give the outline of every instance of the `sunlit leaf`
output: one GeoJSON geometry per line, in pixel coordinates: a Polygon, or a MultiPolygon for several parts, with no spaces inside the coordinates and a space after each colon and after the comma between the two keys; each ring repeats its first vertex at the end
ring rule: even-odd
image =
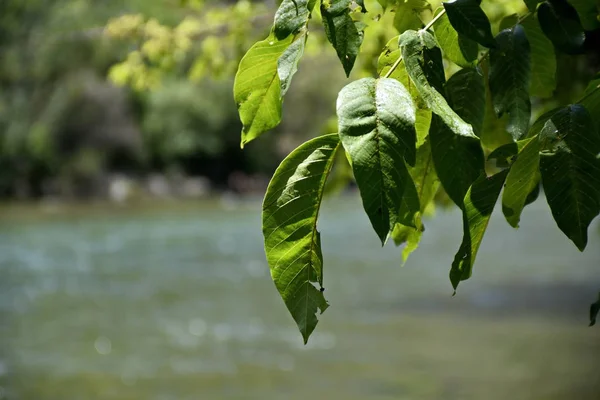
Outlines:
{"type": "Polygon", "coordinates": [[[395,6],[395,12],[393,24],[397,31],[400,33],[411,29],[416,30],[421,28],[423,24],[418,13],[429,6],[427,2],[420,0],[397,0],[395,6]]]}
{"type": "Polygon", "coordinates": [[[415,227],[406,226],[401,224],[397,224],[392,233],[392,237],[396,245],[406,244],[402,254],[404,264],[412,252],[417,249],[424,229],[421,219],[430,203],[433,201],[440,185],[439,179],[437,176],[434,165],[429,141],[427,140],[417,149],[417,161],[414,167],[409,168],[410,175],[415,183],[420,203],[420,211],[416,220],[415,227]]]}
{"type": "Polygon", "coordinates": [[[386,11],[389,4],[394,2],[396,0],[377,0],[378,2],[381,6],[384,11],[386,11]]]}
{"type": "Polygon", "coordinates": [[[313,139],[305,143],[292,152],[279,166],[268,187],[263,204],[263,229],[265,249],[273,280],[288,309],[298,326],[305,344],[318,323],[317,313],[325,311],[328,305],[318,284],[322,289],[323,277],[323,264],[320,234],[317,230],[317,221],[326,179],[332,166],[339,143],[338,134],[331,134],[313,139]]]}
{"type": "Polygon", "coordinates": [[[460,281],[466,280],[471,277],[472,272],[477,253],[481,243],[495,205],[507,175],[506,170],[487,178],[484,172],[473,184],[469,189],[464,199],[463,220],[463,224],[464,234],[461,246],[455,257],[450,273],[450,279],[455,291],[460,281]]]}
{"type": "Polygon", "coordinates": [[[455,134],[468,137],[476,137],[471,126],[460,118],[457,114],[448,104],[444,96],[444,73],[441,52],[432,35],[424,31],[406,31],[400,37],[400,45],[406,70],[422,98],[432,112],[438,115],[455,134]]]}
{"type": "Polygon", "coordinates": [[[277,126],[281,120],[282,106],[280,80],[278,74],[278,60],[292,42],[292,35],[281,41],[277,40],[273,32],[268,38],[254,44],[242,59],[239,65],[234,84],[234,97],[243,126],[241,142],[242,146],[269,130],[277,126]]]}
{"type": "MultiPolygon", "coordinates": [[[[458,33],[451,25],[447,15],[443,15],[434,23],[433,27],[437,41],[445,56],[454,63],[462,67],[468,67],[472,66],[477,58],[478,52],[478,43],[458,33]]],[[[436,11],[436,15],[443,10],[441,8],[436,11]]]]}
{"type": "Polygon", "coordinates": [[[508,116],[507,130],[516,141],[527,133],[531,113],[531,106],[529,94],[530,76],[530,46],[522,26],[517,24],[514,28],[501,31],[497,37],[498,47],[490,50],[490,63],[491,67],[489,81],[495,111],[500,116],[507,112],[508,116]]]}
{"type": "Polygon", "coordinates": [[[531,54],[530,95],[544,98],[551,97],[556,87],[556,58],[552,42],[545,36],[540,27],[537,19],[531,17],[523,20],[521,24],[525,30],[527,39],[530,45],[531,54]]]}
{"type": "Polygon", "coordinates": [[[538,136],[533,136],[535,137],[524,140],[514,162],[511,167],[507,177],[505,187],[502,198],[502,208],[504,215],[511,226],[517,228],[519,224],[521,214],[523,209],[527,203],[528,198],[539,186],[540,177],[539,168],[540,150],[538,136]]]}
{"type": "Polygon", "coordinates": [[[448,16],[450,22],[456,31],[468,38],[475,41],[485,47],[492,48],[496,45],[495,40],[492,34],[490,22],[486,15],[480,6],[481,0],[457,0],[447,3],[442,3],[448,16]]]}
{"type": "Polygon", "coordinates": [[[546,123],[539,136],[542,152],[540,158],[540,168],[545,194],[553,216],[558,226],[575,244],[582,252],[586,246],[588,239],[587,229],[590,223],[600,213],[600,161],[597,157],[600,152],[600,136],[595,129],[590,114],[582,105],[570,105],[552,115],[546,123]]]}
{"type": "Polygon", "coordinates": [[[395,79],[385,78],[379,79],[365,78],[349,84],[340,91],[337,102],[337,111],[339,123],[339,132],[344,148],[348,152],[356,181],[359,188],[365,210],[373,227],[382,243],[386,241],[388,234],[397,222],[414,227],[415,214],[419,211],[419,202],[415,187],[405,164],[414,165],[416,154],[415,109],[413,101],[407,89],[395,79]]]}
{"type": "Polygon", "coordinates": [[[582,53],[585,40],[585,34],[577,13],[575,9],[565,0],[548,0],[538,6],[537,15],[541,28],[544,33],[552,42],[559,51],[569,54],[577,54],[582,53]]]}
{"type": "Polygon", "coordinates": [[[344,68],[346,75],[349,76],[361,46],[363,38],[362,24],[353,20],[350,14],[350,8],[351,0],[331,0],[328,2],[322,2],[321,7],[322,20],[327,38],[334,48],[344,68]]]}

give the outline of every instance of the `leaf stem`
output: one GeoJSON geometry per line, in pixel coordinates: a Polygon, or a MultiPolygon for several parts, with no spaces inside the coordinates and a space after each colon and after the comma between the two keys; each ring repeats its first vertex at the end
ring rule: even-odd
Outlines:
{"type": "MultiPolygon", "coordinates": [[[[443,9],[423,28],[421,29],[426,31],[433,26],[434,23],[445,14],[446,11],[445,8],[441,8],[443,9]]],[[[395,70],[400,64],[402,61],[402,55],[400,55],[400,56],[391,67],[384,76],[384,78],[389,78],[389,77],[395,70]]]]}

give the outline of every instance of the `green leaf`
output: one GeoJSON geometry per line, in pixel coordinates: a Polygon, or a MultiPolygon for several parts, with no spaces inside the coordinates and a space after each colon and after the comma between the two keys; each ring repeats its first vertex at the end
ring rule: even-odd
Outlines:
{"type": "Polygon", "coordinates": [[[300,35],[296,36],[294,40],[280,57],[277,63],[277,70],[280,81],[280,96],[283,97],[287,92],[291,83],[292,79],[298,68],[298,64],[304,53],[305,45],[308,31],[303,30],[300,35]]]}
{"type": "Polygon", "coordinates": [[[316,226],[326,180],[332,165],[339,142],[338,134],[330,134],[313,139],[303,144],[286,157],[275,173],[268,187],[263,204],[263,230],[266,255],[274,282],[287,307],[298,326],[305,344],[318,323],[317,312],[324,312],[328,306],[323,294],[316,286],[317,283],[322,289],[323,275],[323,264],[320,235],[316,226]]]}
{"type": "MultiPolygon", "coordinates": [[[[401,53],[398,42],[400,36],[396,36],[388,41],[378,59],[378,64],[377,68],[379,76],[385,76],[401,55],[401,53]]],[[[408,86],[407,83],[400,80],[398,77],[409,78],[404,69],[404,74],[400,76],[399,68],[403,66],[399,64],[389,77],[399,80],[403,85],[408,86]]]]}
{"type": "Polygon", "coordinates": [[[583,47],[585,40],[585,34],[582,26],[576,11],[566,0],[547,0],[538,7],[537,15],[541,28],[544,33],[552,42],[559,51],[569,54],[579,54],[583,52],[583,47]]]}
{"type": "Polygon", "coordinates": [[[416,121],[415,125],[417,136],[417,149],[419,149],[426,141],[428,137],[431,123],[432,115],[431,111],[429,110],[417,108],[416,113],[416,121]]]}
{"type": "Polygon", "coordinates": [[[282,104],[280,82],[278,74],[278,60],[292,42],[294,36],[290,36],[279,42],[273,33],[268,38],[253,45],[240,62],[234,84],[234,97],[243,126],[241,146],[243,146],[263,133],[277,126],[281,120],[282,104]]]}
{"type": "Polygon", "coordinates": [[[570,105],[552,115],[546,123],[539,136],[542,152],[540,158],[540,169],[546,198],[558,227],[570,238],[582,252],[586,246],[588,239],[587,229],[590,223],[600,213],[600,160],[596,157],[600,152],[600,136],[595,129],[590,114],[582,105],[570,105]]]}
{"type": "Polygon", "coordinates": [[[387,7],[388,7],[390,2],[394,2],[396,0],[377,0],[378,2],[381,6],[384,12],[386,11],[387,7]]]}
{"type": "Polygon", "coordinates": [[[445,124],[457,135],[475,138],[472,127],[460,118],[457,114],[448,104],[443,95],[445,79],[441,52],[432,35],[425,31],[406,31],[400,37],[400,44],[405,67],[411,79],[425,103],[433,112],[442,118],[445,124]]]}
{"type": "Polygon", "coordinates": [[[440,185],[435,169],[431,152],[431,147],[428,139],[417,149],[417,161],[414,167],[410,167],[409,171],[417,189],[420,205],[420,211],[416,219],[415,227],[406,226],[401,224],[396,224],[392,233],[392,237],[396,245],[407,244],[402,253],[403,263],[405,263],[412,252],[417,250],[424,228],[420,217],[425,214],[428,206],[432,203],[440,185]]]}
{"type": "MultiPolygon", "coordinates": [[[[377,68],[379,76],[385,76],[401,55],[401,51],[399,45],[399,36],[396,36],[388,41],[378,59],[378,66],[377,68]]],[[[404,63],[400,63],[394,70],[389,77],[397,80],[408,89],[417,106],[417,109],[426,107],[419,95],[418,90],[412,82],[406,70],[404,63]]]]}
{"type": "Polygon", "coordinates": [[[522,26],[517,25],[510,30],[504,30],[497,35],[498,47],[490,50],[490,62],[491,68],[489,82],[494,108],[499,117],[506,113],[509,117],[506,129],[516,141],[527,133],[531,113],[531,105],[529,96],[530,68],[530,46],[522,26]]]}
{"type": "Polygon", "coordinates": [[[526,36],[530,45],[531,54],[530,95],[544,98],[551,97],[556,87],[556,58],[552,42],[546,37],[542,31],[538,21],[534,18],[525,18],[521,24],[525,30],[526,36]]]}
{"type": "MultiPolygon", "coordinates": [[[[468,137],[455,134],[439,117],[434,115],[432,119],[429,135],[434,165],[441,183],[451,200],[462,209],[464,197],[472,183],[478,178],[484,167],[484,159],[479,140],[475,137],[468,137]]],[[[481,129],[482,123],[484,99],[485,94],[482,85],[481,78],[475,70],[464,69],[452,76],[446,85],[450,106],[477,130],[481,129]]]]}
{"type": "Polygon", "coordinates": [[[368,12],[365,6],[364,1],[365,0],[355,0],[356,4],[360,6],[361,7],[361,11],[362,13],[366,13],[368,12]]]}
{"type": "Polygon", "coordinates": [[[584,97],[580,102],[589,112],[596,126],[596,129],[600,135],[600,72],[595,78],[590,81],[584,93],[584,97]]]}
{"type": "Polygon", "coordinates": [[[485,90],[483,77],[476,69],[465,68],[453,74],[446,84],[446,90],[448,101],[456,113],[467,123],[471,124],[473,131],[476,136],[480,136],[482,131],[485,113],[485,90]]]}
{"type": "Polygon", "coordinates": [[[286,38],[290,35],[298,33],[301,29],[305,27],[310,16],[309,4],[309,0],[283,0],[275,15],[273,31],[277,39],[281,40],[286,38]]]}
{"type": "Polygon", "coordinates": [[[464,234],[462,243],[455,257],[450,273],[450,279],[455,291],[460,281],[466,280],[471,277],[472,271],[476,256],[489,222],[493,210],[507,175],[506,170],[489,177],[482,173],[469,189],[464,199],[463,220],[463,224],[464,234]]]}
{"type": "Polygon", "coordinates": [[[321,10],[323,23],[326,35],[329,41],[333,46],[344,68],[346,75],[349,76],[354,64],[362,43],[363,38],[362,23],[353,21],[350,12],[350,6],[351,0],[330,0],[329,3],[322,1],[321,10]]]}
{"type": "MultiPolygon", "coordinates": [[[[451,61],[462,67],[468,67],[473,66],[474,62],[477,58],[478,52],[478,43],[458,33],[451,25],[447,15],[443,15],[434,23],[433,27],[436,39],[445,56],[451,61]]],[[[436,16],[443,10],[440,7],[436,12],[436,16]]]]}
{"type": "Polygon", "coordinates": [[[523,140],[518,154],[508,173],[502,199],[502,207],[503,213],[510,225],[515,228],[518,228],[522,211],[527,203],[528,198],[539,186],[540,177],[539,168],[539,164],[540,158],[539,153],[540,149],[538,137],[535,137],[523,140]]]}
{"type": "Polygon", "coordinates": [[[417,250],[424,230],[424,227],[422,223],[420,214],[418,214],[415,222],[416,228],[411,227],[400,224],[396,224],[391,234],[391,236],[397,246],[404,244],[406,244],[402,252],[402,265],[404,265],[412,253],[417,250]]]}
{"type": "Polygon", "coordinates": [[[578,15],[581,22],[583,28],[587,31],[591,31],[600,28],[600,3],[596,0],[569,0],[569,4],[575,9],[578,15]]]}
{"type": "Polygon", "coordinates": [[[434,114],[432,118],[431,127],[429,133],[432,154],[436,172],[444,189],[452,201],[461,208],[463,207],[463,200],[470,186],[479,176],[483,170],[484,166],[484,162],[483,153],[479,142],[476,138],[472,137],[457,135],[442,121],[440,117],[434,114]]]}
{"type": "Polygon", "coordinates": [[[484,87],[486,88],[484,121],[482,133],[480,137],[482,146],[486,149],[492,151],[497,148],[508,143],[513,143],[513,139],[506,129],[506,123],[508,115],[506,114],[499,118],[496,114],[493,103],[490,87],[489,76],[489,58],[484,58],[479,65],[483,75],[484,81],[484,87]]]}
{"type": "Polygon", "coordinates": [[[518,14],[512,14],[503,18],[500,23],[499,27],[499,31],[505,30],[506,29],[512,29],[512,27],[519,23],[519,18],[518,14]]]}
{"type": "Polygon", "coordinates": [[[490,22],[486,15],[480,6],[481,0],[457,0],[447,3],[442,3],[448,16],[450,22],[456,31],[470,39],[475,41],[485,47],[492,48],[496,46],[495,40],[492,34],[490,22]]]}
{"type": "Polygon", "coordinates": [[[349,84],[340,91],[337,102],[337,111],[341,141],[350,158],[354,174],[362,199],[364,208],[383,245],[390,231],[397,222],[414,227],[415,214],[419,211],[419,202],[415,187],[405,164],[415,165],[416,154],[415,109],[412,98],[406,88],[395,79],[385,78],[380,79],[364,78],[349,84]]]}
{"type": "Polygon", "coordinates": [[[560,106],[559,108],[555,108],[548,111],[543,114],[533,123],[528,132],[527,137],[530,138],[540,134],[546,123],[555,113],[561,110],[560,106]]]}
{"type": "Polygon", "coordinates": [[[598,299],[598,300],[590,306],[590,323],[589,325],[590,327],[595,325],[597,317],[600,312],[600,294],[599,292],[598,299]]]}
{"type": "Polygon", "coordinates": [[[421,0],[398,0],[395,7],[395,12],[393,24],[396,29],[399,33],[403,33],[404,31],[412,29],[416,30],[421,28],[423,24],[419,16],[420,11],[426,9],[429,4],[421,0]]]}

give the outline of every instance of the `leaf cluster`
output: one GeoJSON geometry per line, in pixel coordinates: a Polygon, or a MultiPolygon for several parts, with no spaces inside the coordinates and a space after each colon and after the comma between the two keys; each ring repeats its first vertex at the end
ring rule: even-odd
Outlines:
{"type": "Polygon", "coordinates": [[[317,221],[325,185],[338,151],[346,153],[368,218],[383,246],[390,237],[398,244],[406,244],[404,259],[417,247],[424,230],[422,218],[441,191],[462,211],[464,236],[448,274],[454,289],[472,275],[475,259],[497,201],[508,223],[517,229],[523,209],[538,197],[541,186],[557,226],[582,252],[588,243],[588,226],[600,212],[600,78],[592,79],[580,100],[570,104],[561,104],[532,122],[532,104],[546,98],[552,99],[557,83],[557,58],[585,54],[599,10],[591,2],[558,0],[525,1],[521,15],[505,15],[496,34],[480,0],[457,0],[443,4],[438,10],[424,0],[378,0],[380,7],[356,0],[282,0],[269,36],[251,47],[240,62],[233,91],[243,125],[242,146],[281,123],[282,103],[306,46],[312,13],[318,10],[322,17],[322,26],[348,77],[360,52],[365,30],[364,14],[395,11],[393,22],[400,35],[390,40],[377,59],[377,75],[354,80],[340,91],[337,102],[338,131],[304,143],[283,161],[271,180],[263,205],[263,228],[265,249],[273,280],[306,342],[318,322],[317,314],[329,307],[323,295],[323,259],[317,221]]]}

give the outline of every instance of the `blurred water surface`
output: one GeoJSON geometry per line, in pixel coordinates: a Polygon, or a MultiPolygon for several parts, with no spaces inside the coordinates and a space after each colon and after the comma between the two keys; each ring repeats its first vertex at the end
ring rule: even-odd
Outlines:
{"type": "Polygon", "coordinates": [[[421,247],[402,269],[400,250],[389,244],[382,250],[355,196],[328,200],[320,224],[324,249],[326,297],[331,304],[306,347],[270,280],[262,248],[259,201],[199,203],[193,206],[115,210],[108,208],[50,212],[2,209],[0,223],[0,398],[43,400],[100,399],[432,399],[600,399],[600,329],[587,328],[587,310],[600,288],[600,237],[597,224],[591,228],[587,252],[581,253],[556,229],[542,198],[526,210],[520,229],[514,232],[496,211],[480,252],[472,280],[462,283],[455,298],[448,280],[449,267],[462,236],[459,212],[441,212],[428,223],[421,247]]]}

